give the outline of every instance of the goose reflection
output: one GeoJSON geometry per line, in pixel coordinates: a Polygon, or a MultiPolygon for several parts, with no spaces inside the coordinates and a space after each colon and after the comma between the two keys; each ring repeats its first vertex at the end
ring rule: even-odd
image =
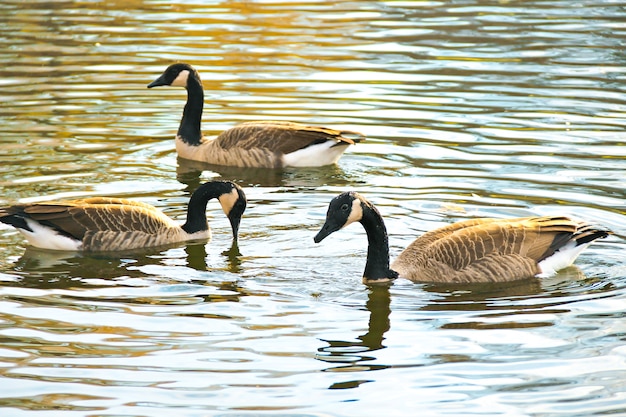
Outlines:
{"type": "Polygon", "coordinates": [[[385,348],[384,341],[384,335],[390,328],[389,314],[391,313],[389,287],[369,287],[368,299],[366,303],[366,307],[370,313],[368,327],[368,331],[353,341],[333,340],[323,340],[329,345],[318,349],[317,359],[331,363],[351,364],[341,368],[351,368],[357,365],[361,371],[365,367],[369,370],[384,368],[387,366],[367,366],[356,363],[373,360],[376,358],[366,354],[367,352],[371,352],[385,348]]]}
{"type": "MultiPolygon", "coordinates": [[[[390,328],[391,301],[389,287],[385,285],[373,285],[368,287],[368,296],[366,307],[370,314],[367,332],[357,337],[357,340],[323,340],[329,345],[318,349],[317,359],[331,363],[341,363],[344,369],[358,367],[359,370],[371,370],[389,367],[384,365],[374,366],[367,366],[360,363],[377,359],[367,353],[386,348],[384,335],[390,328]]],[[[493,283],[487,284],[469,284],[452,288],[448,285],[439,284],[420,284],[422,290],[432,294],[431,300],[424,305],[418,306],[419,310],[427,311],[460,310],[474,309],[483,311],[488,308],[487,303],[495,297],[505,297],[509,298],[534,296],[542,291],[541,282],[537,279],[499,285],[493,283]]]]}
{"type": "MultiPolygon", "coordinates": [[[[95,280],[112,281],[122,279],[126,280],[134,278],[143,279],[152,275],[145,272],[145,267],[181,265],[201,273],[221,271],[236,274],[241,272],[241,255],[237,241],[233,239],[230,248],[221,252],[219,261],[214,265],[209,265],[207,246],[212,243],[189,243],[181,247],[174,245],[148,250],[139,250],[127,251],[122,255],[114,253],[83,253],[68,251],[46,250],[28,246],[22,255],[13,264],[13,271],[22,278],[14,283],[7,282],[2,285],[16,285],[35,288],[69,288],[83,285],[89,287],[111,285],[101,281],[98,285],[95,280]]],[[[207,281],[206,274],[196,275],[195,281],[207,281]]],[[[190,281],[188,274],[181,270],[180,278],[190,281]]]]}
{"type": "Polygon", "coordinates": [[[230,179],[237,183],[251,186],[274,187],[285,187],[316,188],[326,184],[331,183],[339,186],[359,183],[360,181],[336,165],[320,167],[271,169],[263,168],[245,168],[221,166],[178,158],[176,170],[177,180],[181,183],[186,185],[190,191],[195,190],[202,182],[201,177],[203,172],[210,172],[216,174],[215,178],[230,179]]]}
{"type": "MultiPolygon", "coordinates": [[[[563,291],[563,287],[571,287],[572,283],[580,282],[581,290],[587,292],[591,291],[588,283],[595,278],[587,278],[581,269],[575,265],[562,270],[555,277],[520,281],[513,283],[479,283],[452,286],[443,284],[422,284],[399,287],[394,297],[396,309],[407,311],[416,310],[423,312],[458,312],[458,318],[451,322],[446,320],[439,327],[443,329],[471,329],[478,330],[488,328],[509,329],[527,327],[544,327],[555,326],[550,320],[541,321],[515,320],[517,314],[534,313],[550,314],[567,311],[560,296],[571,295],[571,289],[563,291]],[[426,293],[426,299],[420,295],[418,306],[415,298],[408,295],[402,296],[403,291],[426,293]],[[538,298],[546,298],[544,303],[538,302],[538,298]]],[[[397,366],[421,366],[428,363],[442,363],[474,360],[470,355],[450,354],[426,355],[423,362],[412,365],[372,364],[377,358],[373,352],[386,348],[384,335],[391,329],[390,317],[391,309],[390,286],[368,286],[368,296],[366,307],[370,314],[367,332],[359,336],[354,340],[331,340],[321,339],[328,345],[318,348],[316,359],[333,365],[323,370],[329,372],[357,372],[385,369],[397,366]]],[[[356,387],[372,380],[366,378],[346,380],[334,383],[328,389],[347,389],[356,387]]],[[[607,285],[593,290],[598,292],[607,291],[607,285]]]]}
{"type": "Polygon", "coordinates": [[[111,281],[119,278],[123,275],[128,278],[135,278],[141,276],[139,272],[123,266],[129,265],[129,260],[125,258],[106,256],[69,251],[48,250],[27,246],[22,256],[13,264],[13,271],[22,278],[18,281],[10,283],[3,283],[3,285],[45,289],[51,288],[62,289],[81,287],[95,287],[110,286],[102,281],[111,281]],[[104,280],[96,283],[92,280],[104,280]]]}
{"type": "MultiPolygon", "coordinates": [[[[187,266],[198,271],[209,271],[215,268],[208,265],[208,253],[206,249],[206,244],[189,244],[185,246],[187,266]]],[[[241,255],[237,240],[233,238],[230,248],[220,253],[226,260],[227,264],[226,271],[233,273],[238,273],[242,271],[241,264],[241,255]]]]}
{"type": "Polygon", "coordinates": [[[573,282],[587,282],[588,278],[580,268],[575,265],[572,265],[559,271],[556,275],[546,278],[536,278],[506,283],[477,283],[453,286],[442,284],[424,284],[423,290],[436,296],[426,305],[419,308],[423,311],[442,311],[459,310],[466,311],[470,310],[483,311],[515,308],[521,310],[525,308],[523,301],[531,298],[535,301],[527,305],[527,308],[536,309],[537,305],[536,301],[538,297],[552,297],[559,294],[558,286],[567,285],[573,282]],[[519,304],[513,305],[513,300],[520,300],[519,304]],[[501,305],[495,302],[502,299],[501,305]]]}

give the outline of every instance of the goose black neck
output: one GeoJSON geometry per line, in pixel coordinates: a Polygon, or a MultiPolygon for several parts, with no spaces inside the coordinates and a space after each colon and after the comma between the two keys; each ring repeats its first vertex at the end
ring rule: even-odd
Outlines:
{"type": "Polygon", "coordinates": [[[195,73],[190,73],[187,82],[187,100],[178,132],[178,136],[186,143],[190,145],[196,146],[200,145],[202,136],[201,131],[201,119],[203,111],[204,96],[203,89],[200,79],[195,73]]]}
{"type": "Polygon", "coordinates": [[[390,262],[388,238],[387,232],[382,217],[376,208],[369,204],[363,204],[363,215],[360,221],[366,232],[368,239],[368,249],[366,265],[364,273],[364,278],[368,281],[372,281],[398,278],[398,273],[390,269],[390,262]]]}
{"type": "Polygon", "coordinates": [[[208,201],[214,198],[217,198],[223,194],[230,192],[231,186],[229,183],[216,181],[212,182],[206,183],[197,188],[190,199],[187,211],[187,219],[185,223],[182,227],[187,233],[192,234],[200,231],[204,231],[208,230],[208,224],[206,212],[208,201]]]}

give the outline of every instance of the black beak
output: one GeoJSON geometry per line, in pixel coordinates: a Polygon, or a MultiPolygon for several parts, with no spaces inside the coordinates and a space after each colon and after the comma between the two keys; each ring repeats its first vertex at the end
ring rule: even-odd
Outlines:
{"type": "Polygon", "coordinates": [[[233,212],[233,210],[232,209],[228,216],[229,221],[232,229],[233,235],[233,239],[236,240],[238,239],[238,233],[240,224],[242,217],[241,213],[233,212]]]}
{"type": "Polygon", "coordinates": [[[238,232],[241,220],[246,209],[247,203],[245,196],[240,189],[240,198],[235,204],[232,208],[227,216],[231,225],[234,240],[238,240],[238,232]]]}
{"type": "Polygon", "coordinates": [[[341,229],[341,225],[335,225],[329,222],[328,218],[325,224],[324,224],[320,230],[316,235],[314,238],[314,242],[317,243],[321,242],[324,239],[331,234],[341,229]]]}
{"type": "Polygon", "coordinates": [[[164,74],[163,74],[160,76],[155,80],[147,86],[147,88],[151,88],[161,86],[169,85],[164,79],[164,74]]]}
{"type": "Polygon", "coordinates": [[[242,218],[233,218],[229,217],[230,222],[233,234],[233,239],[236,241],[238,238],[238,232],[241,219],[242,218]]]}

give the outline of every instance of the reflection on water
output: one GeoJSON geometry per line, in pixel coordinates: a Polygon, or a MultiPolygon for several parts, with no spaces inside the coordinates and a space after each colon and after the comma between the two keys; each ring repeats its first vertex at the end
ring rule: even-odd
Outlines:
{"type": "Polygon", "coordinates": [[[243,168],[219,166],[179,158],[176,172],[178,181],[188,186],[191,191],[200,185],[203,172],[208,172],[221,178],[230,178],[244,186],[265,187],[281,187],[314,189],[329,183],[339,186],[348,186],[359,182],[357,177],[352,177],[344,170],[338,166],[334,165],[324,167],[271,169],[255,168],[243,168]]]}
{"type": "MultiPolygon", "coordinates": [[[[429,292],[435,295],[428,304],[418,307],[422,311],[431,311],[449,313],[479,313],[472,316],[472,321],[465,321],[459,317],[440,326],[441,329],[510,329],[551,326],[556,324],[551,321],[536,321],[528,322],[512,318],[512,314],[519,315],[553,315],[570,312],[561,298],[554,301],[554,297],[563,297],[572,296],[575,292],[570,287],[568,291],[563,291],[558,288],[586,279],[579,268],[572,266],[562,271],[550,280],[556,288],[546,291],[547,282],[536,279],[510,283],[468,284],[452,287],[440,284],[421,284],[421,289],[429,292]],[[543,302],[539,300],[550,297],[543,302]]],[[[383,369],[392,366],[375,364],[368,368],[367,362],[377,359],[364,353],[386,348],[383,342],[385,333],[390,330],[391,299],[389,287],[376,285],[368,287],[368,296],[365,306],[370,314],[366,333],[359,336],[354,340],[323,340],[329,345],[318,349],[317,359],[334,364],[339,362],[339,366],[326,369],[327,371],[336,370],[342,372],[355,367],[362,371],[365,367],[370,370],[383,369]]],[[[586,295],[595,294],[603,297],[606,292],[616,289],[612,284],[604,284],[598,287],[585,286],[580,288],[586,295]]],[[[453,360],[445,355],[433,355],[439,361],[452,362],[460,361],[456,355],[453,360]]],[[[469,356],[462,360],[472,360],[469,356]]]]}
{"type": "Polygon", "coordinates": [[[354,342],[333,340],[326,340],[329,346],[318,350],[325,355],[318,355],[317,358],[327,362],[336,363],[356,363],[362,361],[372,360],[375,358],[364,356],[355,356],[357,353],[373,351],[384,348],[383,341],[384,339],[383,334],[390,329],[389,315],[391,311],[390,306],[390,297],[388,288],[384,287],[370,287],[366,307],[370,314],[368,328],[368,332],[358,337],[358,342],[354,342]]]}
{"type": "Polygon", "coordinates": [[[249,202],[236,243],[223,216],[212,217],[213,241],[114,255],[54,253],[27,248],[22,237],[10,229],[0,229],[0,414],[57,416],[64,413],[157,416],[173,412],[176,416],[265,414],[361,416],[365,415],[406,416],[408,411],[433,415],[504,415],[581,416],[626,413],[625,289],[623,255],[626,232],[625,177],[624,6],[607,1],[498,2],[232,2],[19,2],[11,0],[0,3],[0,95],[0,186],[3,203],[89,196],[127,197],[151,203],[175,219],[183,220],[189,195],[207,179],[230,179],[245,187],[249,202]],[[389,287],[366,287],[359,281],[366,249],[363,230],[346,231],[330,245],[314,246],[312,239],[334,194],[351,188],[362,192],[383,212],[394,254],[425,231],[456,221],[477,216],[574,215],[612,229],[617,234],[585,250],[574,266],[551,278],[503,285],[437,286],[399,280],[389,287]],[[164,66],[180,59],[200,70],[206,95],[203,129],[210,136],[246,120],[289,120],[363,132],[368,139],[348,151],[337,166],[308,169],[262,170],[212,166],[176,158],[173,139],[182,113],[184,90],[147,91],[145,87],[164,66]]]}
{"type": "Polygon", "coordinates": [[[235,274],[241,271],[241,255],[237,241],[233,240],[230,247],[220,253],[221,261],[218,265],[210,265],[206,247],[211,244],[199,243],[189,243],[179,248],[173,245],[171,250],[164,250],[160,253],[154,253],[159,249],[145,250],[135,250],[126,252],[121,259],[119,253],[82,253],[46,250],[28,246],[21,257],[13,264],[12,270],[23,278],[16,285],[25,285],[40,288],[54,288],[63,287],[62,281],[92,280],[112,280],[120,278],[120,267],[123,268],[124,277],[145,277],[145,269],[155,265],[169,266],[174,265],[182,265],[197,271],[210,271],[215,269],[235,274]]]}

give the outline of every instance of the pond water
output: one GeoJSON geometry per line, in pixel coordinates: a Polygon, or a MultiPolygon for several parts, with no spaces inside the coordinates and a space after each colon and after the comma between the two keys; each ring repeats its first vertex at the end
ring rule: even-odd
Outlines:
{"type": "Polygon", "coordinates": [[[231,249],[230,226],[215,203],[209,205],[212,242],[101,256],[33,250],[12,228],[0,227],[0,413],[4,416],[232,416],[255,415],[308,416],[367,416],[450,415],[553,416],[626,415],[626,200],[626,7],[615,1],[337,1],[182,1],[35,1],[6,0],[0,6],[0,204],[93,196],[129,197],[154,204],[175,219],[183,220],[189,195],[200,183],[216,177],[235,181],[244,187],[250,202],[240,229],[239,253],[231,249]],[[367,245],[363,229],[353,225],[316,246],[313,242],[332,196],[351,189],[360,191],[378,206],[386,220],[393,257],[422,232],[469,217],[569,214],[609,227],[616,234],[589,247],[573,266],[550,278],[503,285],[438,287],[399,280],[389,287],[369,288],[361,283],[367,245]],[[223,168],[176,159],[173,140],[185,101],[184,89],[145,89],[169,64],[179,60],[197,67],[206,92],[203,131],[210,136],[246,120],[290,120],[361,131],[368,140],[350,149],[335,167],[275,170],[223,168]]]}

